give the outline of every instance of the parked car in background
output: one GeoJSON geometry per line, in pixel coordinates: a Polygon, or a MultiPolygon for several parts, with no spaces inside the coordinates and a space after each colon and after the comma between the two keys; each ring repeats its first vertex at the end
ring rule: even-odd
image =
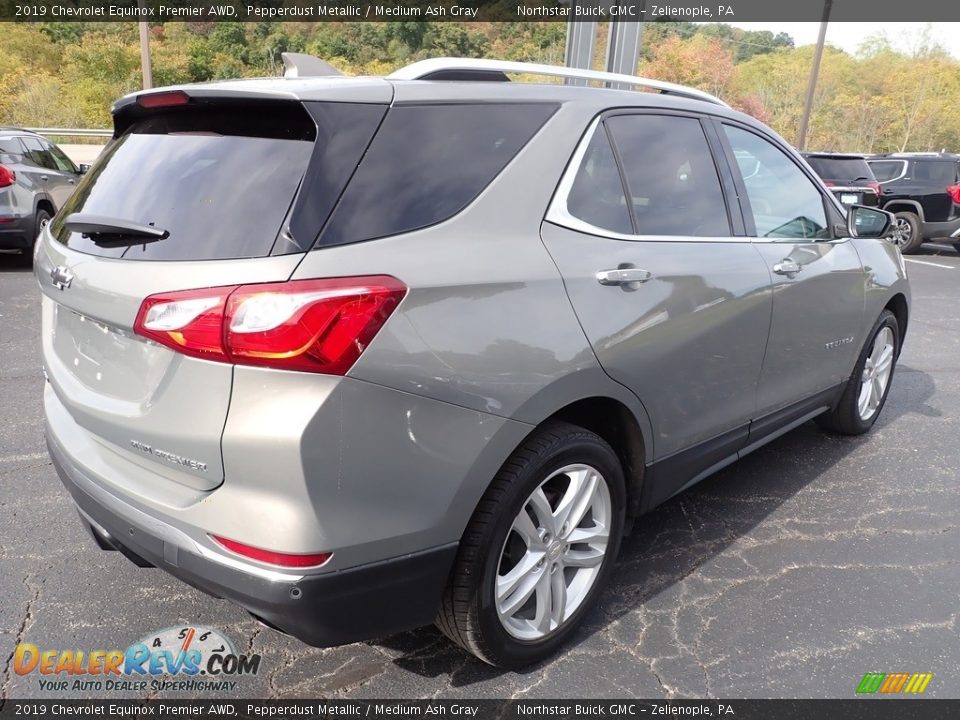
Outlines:
{"type": "Polygon", "coordinates": [[[864,155],[826,152],[811,152],[802,154],[812,168],[843,205],[863,205],[874,207],[879,205],[880,186],[868,164],[864,155]]]}
{"type": "Polygon", "coordinates": [[[925,240],[948,238],[957,247],[960,243],[960,155],[949,153],[897,153],[867,158],[868,162],[881,187],[880,206],[896,215],[892,238],[905,254],[915,252],[925,240]]]}
{"type": "Polygon", "coordinates": [[[40,135],[19,128],[0,128],[0,252],[17,252],[25,264],[30,264],[35,241],[42,226],[52,218],[73,192],[84,168],[76,166],[60,148],[40,135]]]}
{"type": "Polygon", "coordinates": [[[300,78],[233,81],[140,92],[114,104],[115,139],[38,242],[34,269],[41,291],[46,436],[53,462],[97,543],[243,606],[262,622],[320,647],[379,637],[433,622],[452,640],[492,665],[515,667],[542,660],[569,637],[610,578],[628,520],[652,509],[706,476],[812,418],[831,431],[856,435],[869,431],[883,408],[908,323],[910,290],[901,255],[882,238],[892,218],[876,208],[841,206],[788,143],[763,124],[696,89],[586,70],[483,60],[440,59],[415,63],[385,78],[300,78]],[[556,84],[482,82],[506,73],[571,77],[645,86],[662,94],[556,84]]]}

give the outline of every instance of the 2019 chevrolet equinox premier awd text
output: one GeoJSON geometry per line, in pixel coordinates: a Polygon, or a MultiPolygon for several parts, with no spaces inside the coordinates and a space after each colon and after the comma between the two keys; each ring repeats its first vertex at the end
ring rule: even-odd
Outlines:
{"type": "Polygon", "coordinates": [[[387,77],[246,80],[149,91],[125,97],[114,107],[115,137],[38,243],[34,269],[41,287],[47,442],[62,479],[97,542],[240,605],[265,622],[318,647],[376,637],[434,622],[453,640],[491,664],[516,667],[546,656],[568,637],[611,575],[626,522],[809,418],[841,433],[867,432],[882,409],[907,325],[910,291],[898,250],[882,240],[891,216],[873,208],[844,209],[789,146],[765,126],[699,91],[623,76],[601,78],[647,86],[662,93],[498,81],[513,73],[592,76],[590,71],[450,58],[417,63],[387,77]]]}

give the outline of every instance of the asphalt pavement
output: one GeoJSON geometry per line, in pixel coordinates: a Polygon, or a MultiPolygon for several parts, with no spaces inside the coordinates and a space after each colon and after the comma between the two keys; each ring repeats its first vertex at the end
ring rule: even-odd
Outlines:
{"type": "Polygon", "coordinates": [[[501,672],[463,654],[432,628],[338,648],[316,650],[261,626],[228,602],[213,599],[156,570],[140,570],[118,553],[99,551],[87,536],[45,453],[41,400],[43,381],[39,357],[39,295],[31,275],[0,254],[0,698],[140,697],[144,691],[42,691],[37,673],[17,675],[12,654],[17,643],[33,643],[41,649],[119,650],[162,629],[187,625],[218,629],[244,652],[262,655],[258,675],[237,677],[234,689],[218,693],[162,691],[162,697],[551,698],[578,697],[852,697],[865,672],[933,672],[926,696],[960,698],[960,623],[957,616],[960,579],[960,312],[960,257],[951,248],[927,246],[908,263],[915,298],[910,327],[888,402],[872,434],[857,439],[828,435],[807,424],[682,494],[641,520],[624,545],[612,586],[569,646],[553,660],[521,672],[501,672]]]}

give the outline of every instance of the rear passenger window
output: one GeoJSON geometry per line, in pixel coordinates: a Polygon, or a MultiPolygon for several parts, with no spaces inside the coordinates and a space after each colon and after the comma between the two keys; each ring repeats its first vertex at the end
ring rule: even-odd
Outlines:
{"type": "Polygon", "coordinates": [[[390,110],[318,241],[319,246],[344,244],[408,232],[444,221],[460,212],[484,190],[555,111],[558,106],[543,104],[453,104],[396,106],[390,110]]]}
{"type": "Polygon", "coordinates": [[[567,210],[572,216],[597,228],[624,234],[633,234],[630,216],[618,167],[605,130],[601,125],[594,133],[585,153],[567,198],[567,210]]]}
{"type": "Polygon", "coordinates": [[[702,127],[698,119],[676,116],[629,115],[612,117],[606,121],[620,155],[636,222],[636,234],[643,235],[723,237],[732,235],[719,177],[702,127]]]}
{"type": "Polygon", "coordinates": [[[770,142],[751,132],[725,124],[723,128],[731,145],[745,185],[757,236],[772,238],[802,238],[825,239],[830,238],[823,198],[813,181],[785,153],[770,142]]]}

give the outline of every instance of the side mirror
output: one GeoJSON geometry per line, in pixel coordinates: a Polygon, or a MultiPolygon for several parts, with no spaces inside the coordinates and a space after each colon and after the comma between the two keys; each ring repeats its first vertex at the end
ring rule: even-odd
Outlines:
{"type": "Polygon", "coordinates": [[[82,175],[86,174],[91,168],[91,164],[83,164],[83,163],[79,165],[79,174],[82,175]]]}
{"type": "Polygon", "coordinates": [[[853,205],[848,208],[847,219],[847,232],[850,237],[869,238],[882,238],[886,236],[894,221],[894,216],[886,211],[860,205],[853,205]]]}

